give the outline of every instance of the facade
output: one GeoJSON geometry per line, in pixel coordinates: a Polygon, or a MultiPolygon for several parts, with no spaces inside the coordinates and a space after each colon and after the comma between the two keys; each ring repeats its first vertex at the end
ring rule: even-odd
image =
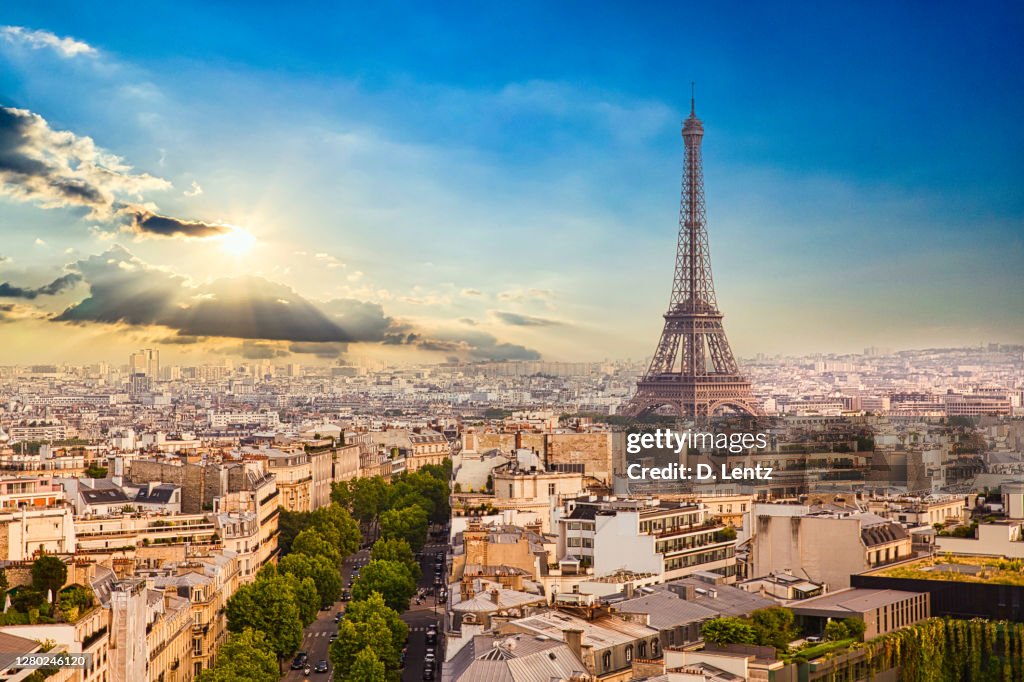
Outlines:
{"type": "Polygon", "coordinates": [[[758,515],[754,522],[755,534],[753,541],[751,575],[760,576],[776,573],[793,573],[832,590],[850,587],[850,575],[866,571],[872,567],[904,560],[912,555],[912,543],[909,533],[900,526],[872,514],[824,511],[798,515],[758,515]]]}
{"type": "Polygon", "coordinates": [[[931,617],[929,594],[885,589],[850,588],[805,600],[789,605],[795,616],[798,627],[811,634],[823,634],[826,623],[831,620],[842,620],[849,618],[862,621],[865,625],[864,640],[869,640],[931,617]]]}
{"type": "Polygon", "coordinates": [[[656,500],[600,500],[596,498],[580,498],[568,502],[556,512],[558,542],[557,555],[563,571],[571,564],[591,568],[594,576],[603,576],[622,571],[658,576],[660,580],[670,580],[701,571],[712,571],[731,579],[735,576],[735,541],[721,536],[724,527],[703,504],[669,503],[656,500]]]}
{"type": "Polygon", "coordinates": [[[63,554],[73,552],[75,545],[75,526],[70,506],[56,505],[48,508],[23,508],[16,510],[0,510],[0,559],[11,561],[29,560],[40,552],[63,554]]]}
{"type": "Polygon", "coordinates": [[[308,456],[311,471],[310,498],[310,509],[316,509],[330,505],[331,486],[334,481],[334,461],[333,450],[329,448],[310,450],[308,456]]]}
{"type": "Polygon", "coordinates": [[[278,491],[280,495],[278,504],[286,510],[296,512],[312,511],[312,488],[313,478],[312,467],[308,454],[301,450],[282,451],[268,448],[255,451],[259,454],[247,454],[248,458],[256,457],[265,458],[269,472],[274,474],[278,491]]]}

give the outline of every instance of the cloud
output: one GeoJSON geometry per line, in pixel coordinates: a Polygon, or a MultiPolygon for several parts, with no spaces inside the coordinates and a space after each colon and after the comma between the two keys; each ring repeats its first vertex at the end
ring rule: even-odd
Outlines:
{"type": "Polygon", "coordinates": [[[191,184],[191,189],[183,191],[183,195],[187,197],[193,197],[201,195],[203,192],[203,188],[199,184],[199,183],[193,180],[191,184]]]}
{"type": "Polygon", "coordinates": [[[461,295],[465,297],[479,297],[483,295],[482,292],[476,289],[467,288],[461,290],[461,295]]]}
{"type": "Polygon", "coordinates": [[[273,343],[247,340],[236,346],[225,347],[218,350],[221,354],[238,355],[246,359],[261,360],[280,358],[288,356],[288,352],[273,343]]]}
{"type": "Polygon", "coordinates": [[[15,286],[7,282],[0,283],[0,298],[17,298],[30,300],[42,295],[56,295],[72,287],[82,280],[82,276],[77,273],[70,273],[56,279],[50,283],[37,288],[27,288],[15,286]]]}
{"type": "Polygon", "coordinates": [[[531,300],[548,301],[553,298],[553,292],[545,289],[530,289],[526,290],[512,290],[498,293],[498,299],[511,302],[523,302],[531,300]]]}
{"type": "Polygon", "coordinates": [[[512,360],[537,360],[542,357],[537,351],[518,344],[502,342],[489,333],[470,330],[446,330],[432,334],[431,338],[420,341],[417,346],[424,350],[452,353],[457,352],[472,359],[497,361],[512,360]]]}
{"type": "Polygon", "coordinates": [[[146,211],[138,211],[132,214],[131,229],[136,232],[142,234],[170,237],[179,237],[201,238],[214,236],[229,232],[232,228],[226,225],[208,223],[200,221],[186,220],[159,215],[146,211]]]}
{"type": "Polygon", "coordinates": [[[323,359],[336,359],[342,357],[347,350],[347,344],[335,343],[318,343],[298,342],[289,344],[288,351],[297,354],[311,354],[323,359]]]}
{"type": "Polygon", "coordinates": [[[34,30],[18,26],[2,26],[0,30],[0,37],[10,44],[23,45],[33,49],[51,49],[63,58],[72,58],[81,56],[94,57],[98,55],[97,49],[82,41],[68,37],[62,38],[48,31],[42,30],[34,30]]]}
{"type": "Polygon", "coordinates": [[[562,322],[545,318],[538,317],[503,311],[492,311],[492,315],[506,324],[514,326],[533,327],[537,327],[558,326],[563,324],[562,322]]]}
{"type": "Polygon", "coordinates": [[[77,262],[68,267],[79,273],[89,288],[89,296],[53,319],[65,322],[167,326],[183,336],[217,337],[323,343],[380,342],[390,332],[401,329],[401,325],[385,315],[380,305],[349,299],[333,300],[320,307],[307,300],[285,285],[257,277],[226,278],[199,285],[188,282],[184,277],[145,263],[118,245],[101,254],[77,262]]]}
{"type": "Polygon", "coordinates": [[[52,129],[43,117],[26,110],[0,107],[0,193],[18,201],[35,203],[44,208],[85,208],[90,219],[119,225],[122,229],[149,236],[176,237],[208,237],[228,232],[229,226],[159,215],[150,204],[139,206],[145,192],[168,190],[171,186],[170,181],[144,173],[137,173],[119,157],[103,150],[89,137],[52,129]]]}

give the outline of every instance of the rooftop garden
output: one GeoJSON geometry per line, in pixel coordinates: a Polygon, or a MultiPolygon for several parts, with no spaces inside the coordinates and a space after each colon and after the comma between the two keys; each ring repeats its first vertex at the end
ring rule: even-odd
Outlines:
{"type": "Polygon", "coordinates": [[[32,565],[31,584],[18,586],[8,590],[7,574],[0,569],[0,597],[3,601],[3,611],[0,615],[0,625],[14,625],[60,623],[75,623],[96,604],[95,597],[90,587],[75,584],[62,588],[67,577],[67,568],[63,561],[53,556],[43,555],[32,565]]]}
{"type": "Polygon", "coordinates": [[[897,578],[1002,584],[1024,586],[1024,560],[986,557],[967,557],[944,554],[905,564],[897,565],[874,572],[874,575],[897,578]]]}

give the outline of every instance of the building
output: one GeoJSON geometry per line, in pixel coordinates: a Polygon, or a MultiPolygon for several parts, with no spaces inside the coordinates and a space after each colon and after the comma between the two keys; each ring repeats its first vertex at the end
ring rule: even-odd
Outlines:
{"type": "Polygon", "coordinates": [[[704,504],[672,503],[653,499],[637,500],[599,499],[594,496],[569,501],[555,511],[558,538],[557,557],[563,573],[575,566],[582,568],[591,568],[594,576],[603,576],[624,570],[639,574],[651,574],[663,581],[678,578],[699,571],[711,571],[731,579],[735,576],[735,540],[723,536],[724,525],[716,519],[704,504]]]}
{"type": "Polygon", "coordinates": [[[73,552],[76,545],[75,526],[71,507],[63,504],[45,508],[29,508],[25,507],[15,510],[0,510],[0,559],[10,561],[19,561],[28,560],[42,552],[53,554],[67,554],[73,552]]]}
{"type": "Polygon", "coordinates": [[[929,593],[884,589],[848,588],[788,605],[796,618],[796,624],[805,632],[819,635],[824,633],[825,625],[831,620],[843,620],[849,618],[862,621],[865,625],[864,640],[866,641],[929,618],[931,614],[929,593]]]}
{"type": "MultiPolygon", "coordinates": [[[[912,555],[912,542],[909,533],[901,526],[875,515],[854,511],[822,511],[799,513],[804,508],[793,506],[794,514],[760,514],[754,519],[755,535],[753,541],[751,575],[762,576],[774,573],[789,573],[832,590],[850,587],[850,575],[863,572],[872,567],[904,560],[912,555]]],[[[758,505],[759,510],[777,506],[777,511],[790,511],[787,505],[758,505]]]]}
{"type": "Polygon", "coordinates": [[[660,658],[661,654],[660,640],[658,631],[640,623],[631,622],[614,615],[605,615],[585,619],[561,610],[551,610],[542,613],[511,621],[500,629],[501,634],[524,633],[536,638],[545,637],[565,643],[571,652],[586,666],[586,671],[602,682],[623,682],[632,678],[632,659],[660,658]]]}
{"type": "Polygon", "coordinates": [[[280,495],[278,504],[287,511],[300,512],[312,511],[313,471],[309,456],[304,450],[290,450],[286,451],[268,448],[263,448],[258,450],[247,450],[245,457],[251,459],[256,457],[265,459],[269,472],[275,476],[277,490],[280,495]]]}
{"type": "Polygon", "coordinates": [[[330,505],[331,488],[334,478],[334,451],[331,447],[309,448],[308,455],[311,475],[310,492],[310,509],[316,509],[330,505]]]}
{"type": "Polygon", "coordinates": [[[441,679],[445,682],[474,682],[478,680],[501,680],[507,682],[588,682],[593,679],[582,662],[566,643],[546,637],[533,637],[523,634],[481,634],[477,635],[450,660],[443,666],[441,679]]]}

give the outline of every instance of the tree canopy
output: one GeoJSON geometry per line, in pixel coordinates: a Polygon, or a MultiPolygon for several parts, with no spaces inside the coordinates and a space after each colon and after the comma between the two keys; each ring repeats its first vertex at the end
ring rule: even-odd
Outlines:
{"type": "Polygon", "coordinates": [[[31,569],[32,588],[45,595],[50,590],[55,596],[67,580],[67,566],[61,559],[52,555],[44,554],[33,562],[31,569]]]}
{"type": "Polygon", "coordinates": [[[406,507],[398,509],[393,509],[385,512],[380,516],[381,537],[388,539],[405,539],[414,551],[419,551],[426,542],[428,526],[428,516],[426,511],[420,507],[406,507]]]}
{"type": "Polygon", "coordinates": [[[261,571],[255,582],[240,587],[228,600],[226,609],[229,630],[240,634],[247,628],[252,628],[263,632],[271,649],[277,657],[282,658],[291,654],[300,646],[303,636],[303,622],[299,607],[289,579],[270,571],[261,571]]]}
{"type": "Polygon", "coordinates": [[[401,619],[398,612],[388,607],[380,593],[373,593],[364,600],[350,603],[339,625],[339,637],[330,647],[329,652],[336,679],[363,679],[355,676],[354,669],[359,652],[369,649],[374,653],[374,657],[384,665],[386,673],[397,673],[400,665],[400,654],[408,635],[408,627],[401,619]]]}
{"type": "Polygon", "coordinates": [[[387,606],[400,613],[408,609],[410,601],[416,590],[416,582],[405,564],[396,561],[382,560],[371,560],[361,571],[358,579],[353,583],[352,596],[354,600],[366,600],[374,593],[379,593],[382,597],[387,606]]]}
{"type": "Polygon", "coordinates": [[[742,619],[735,617],[721,617],[704,622],[701,632],[705,640],[717,644],[730,644],[734,643],[745,644],[756,644],[757,636],[753,627],[742,619]]]}
{"type": "Polygon", "coordinates": [[[281,558],[278,565],[278,570],[282,573],[294,575],[301,579],[306,578],[312,579],[315,585],[317,594],[317,604],[322,607],[326,607],[336,602],[342,591],[342,577],[337,568],[328,557],[317,555],[313,556],[302,553],[292,553],[281,558]]]}
{"type": "Polygon", "coordinates": [[[370,555],[371,560],[394,561],[405,565],[409,570],[414,582],[418,582],[422,575],[422,570],[408,541],[403,538],[395,538],[387,539],[381,538],[374,543],[370,555]]]}
{"type": "Polygon", "coordinates": [[[264,633],[247,627],[242,632],[231,635],[218,651],[216,667],[202,670],[196,682],[236,682],[240,680],[251,682],[277,682],[280,678],[278,662],[264,633]]]}

